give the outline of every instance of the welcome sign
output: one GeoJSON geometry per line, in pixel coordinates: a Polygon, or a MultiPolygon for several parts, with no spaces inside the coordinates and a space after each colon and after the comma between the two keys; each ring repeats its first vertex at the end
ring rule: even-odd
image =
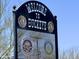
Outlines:
{"type": "Polygon", "coordinates": [[[58,48],[57,44],[58,46],[57,41],[57,23],[56,16],[53,16],[49,9],[43,4],[41,2],[35,1],[29,1],[20,6],[17,10],[13,12],[15,16],[15,59],[58,59],[58,48]]]}

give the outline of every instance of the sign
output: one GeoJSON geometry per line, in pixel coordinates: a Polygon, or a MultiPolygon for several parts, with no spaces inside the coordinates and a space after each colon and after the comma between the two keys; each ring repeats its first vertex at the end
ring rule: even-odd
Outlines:
{"type": "Polygon", "coordinates": [[[45,51],[48,55],[53,53],[53,46],[51,42],[47,41],[47,43],[46,41],[44,47],[45,51]]]}
{"type": "Polygon", "coordinates": [[[17,10],[13,12],[15,17],[15,59],[58,59],[58,51],[57,36],[57,23],[56,16],[53,16],[53,15],[50,11],[45,5],[40,2],[36,1],[29,1],[20,6],[17,10]]]}

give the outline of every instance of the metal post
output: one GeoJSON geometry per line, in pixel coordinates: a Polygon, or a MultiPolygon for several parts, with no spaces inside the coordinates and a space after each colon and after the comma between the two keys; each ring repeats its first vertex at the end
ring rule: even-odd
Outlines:
{"type": "Polygon", "coordinates": [[[13,28],[14,32],[13,35],[14,33],[14,42],[13,42],[15,53],[14,51],[14,56],[11,58],[16,59],[17,59],[17,53],[16,55],[17,50],[16,47],[17,47],[16,43],[17,45],[15,38],[16,40],[15,34],[16,36],[15,31],[16,31],[15,28],[15,16],[16,6],[13,6],[13,23],[14,25],[13,26],[14,30],[13,28]]]}
{"type": "Polygon", "coordinates": [[[38,47],[39,49],[38,44],[38,39],[37,41],[37,58],[39,59],[39,52],[38,47]]]}

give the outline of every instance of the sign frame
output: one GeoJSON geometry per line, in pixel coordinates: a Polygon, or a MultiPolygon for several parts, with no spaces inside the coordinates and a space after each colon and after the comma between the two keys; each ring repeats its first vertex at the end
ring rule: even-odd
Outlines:
{"type": "MultiPolygon", "coordinates": [[[[36,1],[29,1],[23,4],[23,5],[18,8],[18,9],[17,11],[15,6],[13,7],[14,11],[13,12],[14,24],[14,45],[15,43],[14,50],[15,48],[14,56],[15,54],[14,58],[17,59],[18,59],[17,50],[18,50],[17,45],[18,45],[17,42],[17,26],[16,21],[17,17],[16,16],[18,13],[17,12],[21,7],[27,3],[32,2],[37,2],[41,4],[43,3],[36,1]]],[[[56,55],[56,59],[58,59],[58,37],[57,32],[58,34],[57,29],[57,16],[54,16],[53,15],[49,9],[47,8],[48,7],[43,4],[49,11],[51,14],[49,15],[53,16],[53,19],[54,25],[54,29],[53,33],[55,34],[55,47],[56,51],[55,49],[56,55]]],[[[50,30],[50,32],[42,30],[32,29],[28,28],[30,29],[26,28],[29,30],[37,31],[41,32],[48,33],[52,34],[50,30]]]]}

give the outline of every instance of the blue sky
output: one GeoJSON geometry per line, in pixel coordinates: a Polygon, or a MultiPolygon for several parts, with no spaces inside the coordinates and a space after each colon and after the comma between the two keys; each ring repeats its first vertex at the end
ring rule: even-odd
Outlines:
{"type": "Polygon", "coordinates": [[[58,36],[59,40],[58,38],[59,42],[59,48],[64,49],[64,50],[69,49],[73,47],[73,48],[77,48],[78,47],[79,49],[79,42],[78,44],[79,40],[79,34],[78,36],[79,32],[79,26],[78,28],[79,24],[79,12],[78,3],[79,1],[77,0],[66,0],[62,1],[64,0],[58,1],[54,0],[56,1],[53,0],[53,1],[49,3],[48,7],[51,8],[52,12],[54,12],[55,16],[56,14],[58,18],[57,17],[58,23],[58,36]]]}
{"type": "MultiPolygon", "coordinates": [[[[57,17],[58,25],[58,37],[59,49],[64,50],[66,50],[72,48],[79,48],[79,0],[59,0],[61,1],[57,0],[37,0],[45,4],[50,10],[53,14],[54,15],[58,16],[57,17]]],[[[6,6],[7,11],[12,12],[12,7],[15,5],[18,7],[26,1],[28,0],[11,0],[7,6],[7,8],[6,6]]]]}

